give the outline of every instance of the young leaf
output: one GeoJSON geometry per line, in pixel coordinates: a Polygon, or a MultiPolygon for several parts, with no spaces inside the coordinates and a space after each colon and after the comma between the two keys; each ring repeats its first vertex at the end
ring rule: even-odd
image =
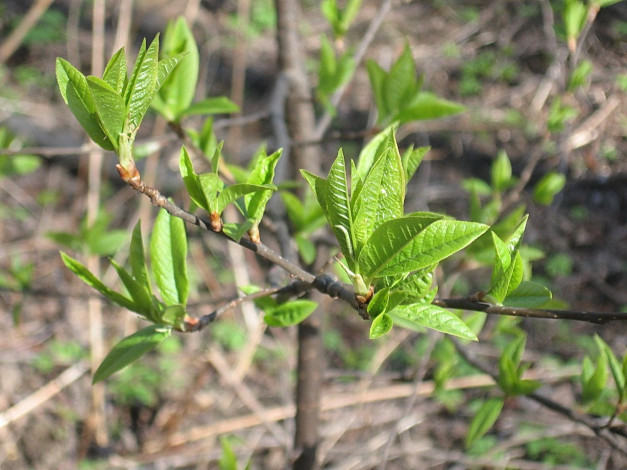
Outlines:
{"type": "Polygon", "coordinates": [[[501,398],[493,398],[485,401],[479,410],[471,421],[465,443],[466,448],[470,447],[490,430],[500,415],[505,401],[501,398]]]}
{"type": "Polygon", "coordinates": [[[392,130],[390,130],[390,135],[386,141],[389,145],[375,158],[375,162],[365,178],[362,185],[353,193],[351,201],[355,239],[357,247],[355,251],[358,256],[361,247],[376,228],[387,220],[402,217],[403,213],[406,183],[405,178],[405,173],[392,130]]]}
{"type": "Polygon", "coordinates": [[[157,35],[147,50],[145,40],[143,40],[131,77],[127,83],[124,94],[125,100],[128,110],[128,118],[129,132],[135,133],[140,124],[154,97],[156,89],[158,66],[159,35],[157,35]]]}
{"type": "Polygon", "coordinates": [[[267,312],[264,317],[264,321],[268,326],[281,327],[295,325],[301,322],[317,309],[317,303],[313,301],[300,299],[283,303],[267,312]]]}
{"type": "Polygon", "coordinates": [[[123,94],[124,87],[128,78],[127,76],[126,59],[124,47],[122,47],[112,56],[107,65],[103,74],[103,80],[119,95],[123,94]]]}
{"type": "Polygon", "coordinates": [[[387,313],[394,319],[399,318],[412,323],[465,339],[477,341],[477,337],[459,317],[447,310],[437,306],[429,304],[411,304],[413,305],[400,306],[387,313]]]}
{"type": "MultiPolygon", "coordinates": [[[[367,269],[367,277],[395,275],[418,270],[437,263],[464,248],[488,230],[488,226],[478,223],[444,219],[435,220],[423,229],[415,233],[417,228],[426,221],[433,220],[426,215],[423,217],[414,217],[416,221],[413,226],[414,235],[403,244],[396,241],[392,250],[390,243],[382,239],[384,224],[375,231],[362,252],[367,269]],[[381,251],[377,246],[388,246],[383,256],[377,256],[377,251],[381,251]],[[380,265],[375,264],[386,259],[386,264],[380,265]]],[[[392,236],[405,238],[406,235],[397,234],[392,236]]],[[[360,266],[362,261],[360,255],[360,266]]]]}
{"type": "Polygon", "coordinates": [[[392,319],[387,313],[382,313],[375,318],[372,323],[370,328],[369,337],[371,339],[375,339],[380,337],[388,333],[392,329],[393,323],[392,319]]]}
{"type": "Polygon", "coordinates": [[[240,108],[232,101],[228,98],[223,96],[208,98],[190,105],[184,112],[185,115],[223,114],[238,113],[240,108]]]}
{"type": "Polygon", "coordinates": [[[129,293],[134,303],[134,311],[149,320],[154,321],[152,298],[148,287],[132,277],[125,269],[112,259],[110,262],[116,270],[126,289],[129,293]]]}
{"type": "MultiPolygon", "coordinates": [[[[362,249],[358,259],[358,264],[360,272],[368,279],[372,279],[393,260],[408,247],[421,231],[439,219],[432,217],[426,216],[424,217],[404,217],[390,220],[381,224],[372,234],[362,249]]],[[[397,274],[406,272],[410,271],[398,271],[397,274]]]]}
{"type": "Polygon", "coordinates": [[[528,308],[540,308],[552,299],[552,295],[549,289],[538,283],[530,281],[523,281],[515,290],[507,295],[503,302],[503,305],[511,307],[528,308]]]}
{"type": "Polygon", "coordinates": [[[411,104],[402,109],[394,119],[402,123],[420,120],[426,120],[435,119],[461,113],[466,109],[463,105],[441,98],[430,92],[420,92],[411,102],[411,104]]]}
{"type": "Polygon", "coordinates": [[[597,335],[595,335],[594,339],[601,354],[605,355],[614,379],[619,396],[621,397],[625,394],[626,378],[622,366],[608,345],[597,335]]]}
{"type": "MultiPolygon", "coordinates": [[[[273,181],[275,168],[282,153],[282,149],[280,149],[268,156],[264,152],[257,162],[253,170],[248,179],[247,183],[254,185],[271,185],[273,181]]],[[[267,203],[273,194],[273,189],[266,189],[262,191],[256,191],[245,195],[245,201],[248,217],[252,219],[257,223],[261,220],[267,203]]]]}
{"type": "Polygon", "coordinates": [[[156,218],[153,230],[150,248],[152,265],[156,282],[164,302],[168,305],[178,304],[185,305],[189,289],[186,260],[187,250],[187,242],[183,220],[172,216],[163,209],[156,218]]]}
{"type": "Polygon", "coordinates": [[[420,147],[416,149],[410,146],[404,153],[402,157],[402,164],[405,171],[405,181],[409,182],[414,175],[427,152],[430,150],[430,147],[420,147]]]}
{"type": "Polygon", "coordinates": [[[133,311],[137,310],[135,304],[132,300],[121,294],[112,290],[106,286],[88,270],[85,266],[62,251],[60,254],[65,265],[81,279],[85,283],[99,292],[113,302],[129,310],[133,311]]]}
{"type": "Polygon", "coordinates": [[[93,97],[93,101],[98,119],[101,127],[104,132],[116,151],[119,147],[118,142],[119,137],[123,130],[124,123],[126,118],[126,107],[123,98],[106,82],[96,77],[91,76],[86,79],[93,97]]]}
{"type": "Polygon", "coordinates": [[[159,74],[163,78],[159,78],[156,85],[159,89],[152,104],[154,108],[164,115],[169,121],[178,122],[186,109],[190,106],[193,100],[197,85],[199,66],[199,52],[193,35],[184,18],[180,16],[177,20],[169,22],[164,33],[161,51],[163,59],[159,62],[159,68],[164,72],[159,74]],[[180,58],[174,62],[167,60],[178,56],[180,58]]]}
{"type": "Polygon", "coordinates": [[[219,194],[215,210],[215,211],[221,214],[228,205],[240,197],[260,192],[275,191],[278,187],[268,184],[260,184],[237,183],[226,187],[219,194]]]}
{"type": "Polygon", "coordinates": [[[67,61],[61,58],[57,58],[56,65],[56,74],[61,94],[64,100],[77,120],[94,142],[105,150],[114,150],[113,144],[109,139],[99,123],[93,98],[85,76],[67,61]]]}
{"type": "Polygon", "coordinates": [[[129,257],[129,260],[131,267],[133,277],[142,285],[146,287],[149,294],[152,294],[151,287],[146,265],[143,240],[141,229],[141,221],[138,221],[134,228],[131,241],[129,257]]]}
{"type": "Polygon", "coordinates": [[[607,368],[608,364],[607,357],[602,350],[598,357],[596,367],[587,356],[583,359],[581,376],[580,377],[582,385],[582,400],[584,404],[590,403],[599,398],[607,386],[608,373],[607,368]]]}
{"type": "Polygon", "coordinates": [[[409,100],[411,100],[420,88],[416,82],[416,70],[414,61],[411,50],[408,43],[406,43],[403,52],[397,61],[391,67],[385,79],[383,86],[383,98],[389,107],[397,112],[403,108],[409,100]]]}
{"type": "Polygon", "coordinates": [[[384,69],[380,67],[377,63],[372,60],[367,60],[366,65],[375,100],[376,107],[378,112],[377,123],[381,124],[390,120],[390,111],[383,95],[384,82],[387,74],[384,69]]]}
{"type": "Polygon", "coordinates": [[[327,180],[325,199],[327,203],[326,208],[326,215],[349,265],[352,270],[354,251],[353,252],[354,243],[353,226],[348,189],[344,156],[342,150],[340,150],[337,157],[331,167],[327,180]]]}
{"type": "Polygon", "coordinates": [[[133,362],[146,353],[153,349],[159,344],[169,337],[171,333],[171,328],[160,325],[151,325],[125,338],[115,345],[103,361],[95,373],[93,378],[92,383],[96,383],[104,380],[110,376],[133,362]]]}
{"type": "Polygon", "coordinates": [[[208,212],[210,212],[210,207],[204,192],[199,177],[195,172],[189,155],[184,145],[181,149],[179,161],[179,170],[188,193],[193,201],[200,207],[204,209],[208,212]]]}
{"type": "Polygon", "coordinates": [[[566,181],[565,175],[555,172],[549,172],[542,177],[539,182],[535,185],[533,197],[536,202],[542,205],[547,206],[551,205],[555,196],[564,188],[566,181]]]}
{"type": "Polygon", "coordinates": [[[511,163],[505,151],[501,150],[492,164],[491,169],[491,181],[493,190],[499,193],[508,187],[512,179],[512,170],[511,163]]]}
{"type": "Polygon", "coordinates": [[[217,212],[218,195],[225,185],[216,173],[202,173],[198,178],[206,203],[206,210],[210,213],[217,212]]]}
{"type": "Polygon", "coordinates": [[[311,188],[319,204],[328,220],[327,199],[327,180],[311,173],[305,170],[300,170],[303,177],[307,182],[311,188]]]}

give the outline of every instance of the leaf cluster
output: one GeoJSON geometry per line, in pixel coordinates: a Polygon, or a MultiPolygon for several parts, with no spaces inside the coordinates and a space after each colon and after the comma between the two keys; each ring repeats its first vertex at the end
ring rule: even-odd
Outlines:
{"type": "Polygon", "coordinates": [[[432,287],[433,273],[439,262],[461,250],[487,231],[489,227],[483,224],[453,220],[431,212],[404,213],[404,201],[407,181],[413,176],[426,150],[411,148],[401,156],[396,143],[394,127],[390,127],[374,138],[362,151],[357,166],[353,161],[348,172],[343,152],[339,152],[326,179],[304,171],[303,175],[312,189],[339,243],[344,259],[342,265],[352,282],[359,302],[368,303],[368,312],[373,320],[370,333],[371,337],[378,337],[389,331],[395,319],[404,325],[425,326],[470,339],[477,338],[458,317],[446,310],[431,304],[436,292],[432,287]]]}

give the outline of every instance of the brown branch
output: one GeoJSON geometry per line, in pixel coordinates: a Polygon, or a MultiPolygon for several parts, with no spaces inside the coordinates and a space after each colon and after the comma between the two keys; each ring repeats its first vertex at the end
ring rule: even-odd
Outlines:
{"type": "Polygon", "coordinates": [[[459,299],[435,299],[432,304],[445,308],[477,311],[481,311],[490,314],[534,318],[551,319],[570,320],[581,321],[598,324],[604,324],[613,321],[627,321],[627,313],[615,312],[592,312],[548,309],[526,308],[500,306],[488,303],[477,301],[470,299],[463,298],[459,299]]]}

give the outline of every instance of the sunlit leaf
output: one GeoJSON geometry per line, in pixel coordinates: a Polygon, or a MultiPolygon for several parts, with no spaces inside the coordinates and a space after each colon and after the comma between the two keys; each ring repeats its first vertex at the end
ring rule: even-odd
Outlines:
{"type": "Polygon", "coordinates": [[[187,250],[187,240],[183,221],[162,210],[158,215],[155,221],[150,246],[152,266],[156,282],[164,302],[168,305],[179,304],[185,305],[189,289],[186,260],[187,250]]]}
{"type": "Polygon", "coordinates": [[[387,313],[396,321],[397,317],[413,323],[448,334],[462,338],[476,341],[477,337],[459,317],[447,310],[437,306],[429,304],[412,304],[414,305],[400,306],[387,313]]]}
{"type": "Polygon", "coordinates": [[[172,328],[161,325],[151,325],[125,338],[115,345],[103,361],[95,373],[92,382],[95,383],[105,380],[110,376],[133,362],[146,353],[150,351],[170,336],[172,328]]]}

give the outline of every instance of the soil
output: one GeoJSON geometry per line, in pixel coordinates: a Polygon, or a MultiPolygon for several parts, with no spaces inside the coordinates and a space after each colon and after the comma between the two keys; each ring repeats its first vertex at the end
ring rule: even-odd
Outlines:
{"type": "MultiPolygon", "coordinates": [[[[80,232],[88,202],[88,154],[81,150],[85,137],[58,94],[54,76],[54,58],[62,56],[88,71],[92,44],[91,13],[68,0],[53,2],[45,16],[0,67],[0,123],[17,135],[20,142],[42,156],[42,165],[32,173],[0,179],[0,468],[217,468],[226,435],[241,464],[250,458],[253,468],[286,468],[291,458],[295,333],[292,329],[262,331],[255,309],[229,313],[209,331],[173,338],[165,347],[106,383],[100,415],[91,410],[98,389],[92,387],[89,366],[90,322],[103,328],[106,348],[145,323],[104,302],[101,321],[94,312],[98,297],[64,267],[58,254],[61,248],[85,263],[86,254],[51,241],[48,232],[80,232]],[[33,271],[23,292],[14,275],[33,271]]],[[[602,9],[585,39],[580,58],[590,61],[594,69],[583,87],[563,98],[578,113],[561,131],[547,134],[549,108],[563,85],[569,57],[558,25],[555,44],[543,23],[543,2],[479,0],[471,2],[394,2],[366,56],[387,67],[409,42],[426,89],[467,106],[466,114],[401,127],[398,146],[430,145],[432,149],[408,190],[408,210],[441,210],[467,220],[470,200],[460,183],[466,178],[490,179],[490,165],[500,150],[506,151],[518,177],[535,155],[541,155],[525,188],[512,196],[511,207],[525,203],[530,218],[524,242],[543,251],[546,257],[533,263],[533,275],[550,286],[559,305],[581,311],[627,311],[627,112],[625,92],[617,80],[627,69],[627,2],[602,9]],[[533,186],[550,170],[566,175],[566,187],[547,208],[533,202],[533,186]]],[[[383,341],[368,341],[368,325],[339,303],[321,299],[325,319],[325,378],[320,453],[324,468],[450,469],[467,468],[627,468],[627,457],[583,427],[524,398],[510,398],[484,449],[466,454],[463,443],[478,399],[491,395],[477,374],[454,379],[450,390],[431,392],[438,365],[427,355],[441,336],[396,330],[383,341]]],[[[548,320],[525,320],[521,324],[528,334],[525,358],[544,385],[540,392],[567,407],[577,408],[580,391],[575,364],[595,353],[593,335],[598,334],[622,357],[627,349],[627,324],[600,325],[548,320]]],[[[246,162],[264,141],[271,150],[276,143],[266,114],[277,75],[275,35],[266,25],[272,1],[255,2],[244,53],[247,61],[242,116],[264,115],[241,126],[231,124],[226,116],[216,117],[216,132],[232,162],[246,162]]],[[[191,302],[200,317],[237,295],[233,283],[266,285],[267,268],[248,253],[236,253],[218,241],[190,228],[190,249],[197,286],[191,302]]],[[[200,46],[203,66],[198,97],[230,94],[235,61],[237,1],[198,1],[194,30],[200,46]]],[[[322,145],[330,163],[340,145],[349,157],[356,157],[365,132],[372,124],[373,100],[364,66],[347,89],[322,145]]],[[[139,216],[146,227],[157,212],[118,180],[113,155],[105,154],[101,198],[113,227],[129,231],[139,216]]],[[[180,145],[162,122],[150,114],[139,139],[167,136],[167,143],[142,166],[163,193],[183,201],[177,161],[180,145]]],[[[195,2],[133,1],[129,47],[135,55],[141,37],[151,37],[195,2]]],[[[314,64],[322,35],[330,33],[316,2],[304,2],[303,25],[307,58],[314,64]]],[[[29,7],[29,2],[6,0],[0,7],[0,50],[29,7]]],[[[365,0],[345,42],[353,46],[363,37],[381,3],[365,0]]],[[[471,351],[496,370],[498,353],[486,335],[471,351]]],[[[118,4],[106,12],[106,50],[110,53],[118,24],[118,4]]],[[[440,293],[468,295],[475,281],[444,281],[440,293]]],[[[104,256],[99,266],[109,285],[116,279],[104,256]]],[[[490,317],[485,332],[492,332],[497,320],[490,317]]],[[[124,247],[115,259],[125,263],[124,247]]]]}

